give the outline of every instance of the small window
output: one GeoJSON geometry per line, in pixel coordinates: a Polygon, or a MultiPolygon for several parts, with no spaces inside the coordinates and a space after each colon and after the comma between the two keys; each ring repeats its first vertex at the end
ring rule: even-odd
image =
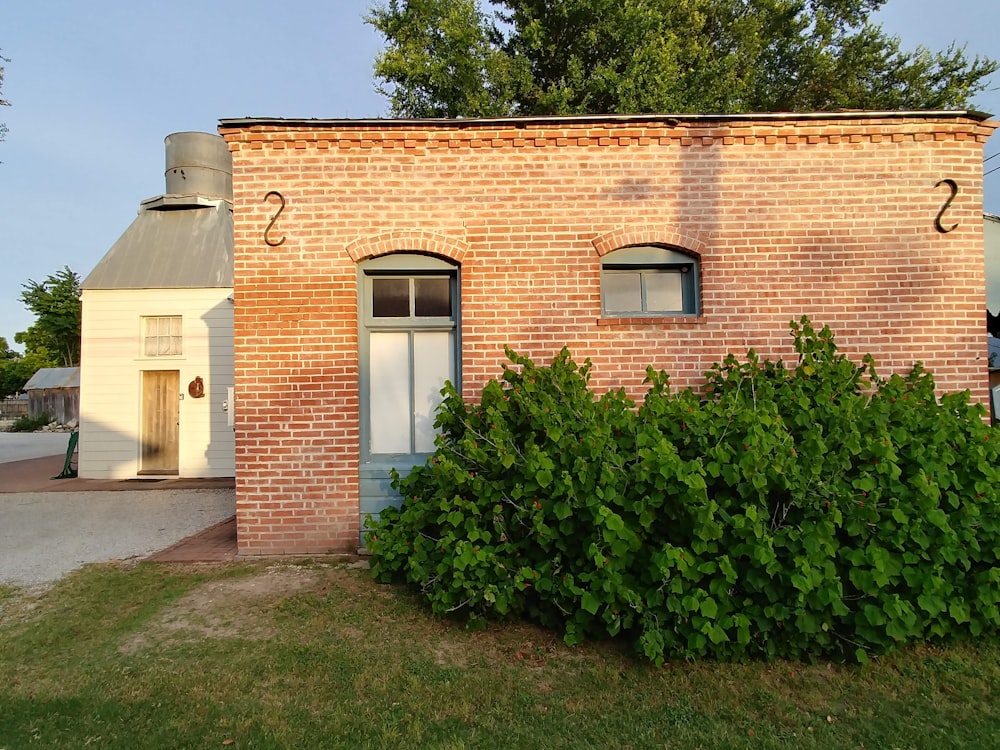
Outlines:
{"type": "Polygon", "coordinates": [[[601,275],[602,313],[609,316],[697,315],[699,311],[698,297],[698,264],[696,258],[680,251],[656,246],[630,246],[612,252],[602,258],[601,275]]]}
{"type": "Polygon", "coordinates": [[[450,277],[442,276],[376,276],[371,278],[371,309],[373,318],[448,318],[452,316],[452,281],[450,277]]]}
{"type": "Polygon", "coordinates": [[[143,317],[144,355],[148,357],[167,356],[176,356],[182,354],[182,333],[181,316],[143,317]]]}

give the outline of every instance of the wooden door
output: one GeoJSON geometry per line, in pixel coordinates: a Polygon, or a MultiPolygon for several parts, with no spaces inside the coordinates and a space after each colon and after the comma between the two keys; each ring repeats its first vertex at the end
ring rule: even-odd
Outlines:
{"type": "Polygon", "coordinates": [[[179,474],[179,371],[173,370],[158,371],[142,371],[141,433],[140,438],[140,474],[179,474]]]}

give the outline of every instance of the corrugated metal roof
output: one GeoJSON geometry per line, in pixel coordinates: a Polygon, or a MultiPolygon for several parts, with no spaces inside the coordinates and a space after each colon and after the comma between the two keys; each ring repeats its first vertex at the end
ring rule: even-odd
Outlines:
{"type": "Polygon", "coordinates": [[[196,196],[171,196],[152,198],[141,204],[139,215],[83,282],[82,289],[226,288],[233,286],[233,224],[231,204],[223,200],[211,200],[196,196]]]}
{"type": "Polygon", "coordinates": [[[23,390],[41,390],[59,388],[78,388],[80,384],[80,367],[65,367],[63,368],[42,368],[35,373],[24,386],[23,390]]]}

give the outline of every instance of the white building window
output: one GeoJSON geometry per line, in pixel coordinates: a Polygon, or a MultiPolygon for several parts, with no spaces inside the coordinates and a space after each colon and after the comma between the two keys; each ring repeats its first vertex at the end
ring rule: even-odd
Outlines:
{"type": "Polygon", "coordinates": [[[148,316],[143,318],[143,355],[149,357],[168,356],[182,355],[182,316],[148,316]]]}

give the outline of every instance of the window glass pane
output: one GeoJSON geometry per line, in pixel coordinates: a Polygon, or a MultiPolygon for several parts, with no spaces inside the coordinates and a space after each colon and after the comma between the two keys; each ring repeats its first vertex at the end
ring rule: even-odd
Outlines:
{"type": "Polygon", "coordinates": [[[381,277],[372,279],[372,311],[373,317],[410,317],[410,287],[408,278],[381,277]]]}
{"type": "Polygon", "coordinates": [[[370,340],[369,386],[370,420],[370,449],[372,453],[411,453],[410,414],[410,385],[409,334],[405,332],[371,333],[370,340]]]}
{"type": "Polygon", "coordinates": [[[415,290],[414,295],[415,315],[419,317],[451,317],[452,313],[451,306],[451,293],[450,282],[449,278],[415,277],[414,282],[415,290]]]}
{"type": "Polygon", "coordinates": [[[414,405],[413,410],[415,442],[414,451],[418,453],[434,451],[435,432],[434,427],[435,411],[441,400],[440,391],[447,379],[454,380],[453,365],[453,333],[446,332],[414,332],[413,356],[414,360],[414,405]]]}
{"type": "Polygon", "coordinates": [[[142,347],[144,356],[177,356],[182,354],[182,316],[151,316],[143,318],[143,343],[142,347]]]}
{"type": "Polygon", "coordinates": [[[639,272],[629,272],[607,271],[603,275],[603,283],[604,307],[606,312],[632,312],[641,311],[641,281],[639,272]]]}
{"type": "Polygon", "coordinates": [[[647,271],[643,274],[646,287],[646,310],[658,312],[683,312],[682,273],[675,270],[664,270],[662,271],[647,271]]]}

